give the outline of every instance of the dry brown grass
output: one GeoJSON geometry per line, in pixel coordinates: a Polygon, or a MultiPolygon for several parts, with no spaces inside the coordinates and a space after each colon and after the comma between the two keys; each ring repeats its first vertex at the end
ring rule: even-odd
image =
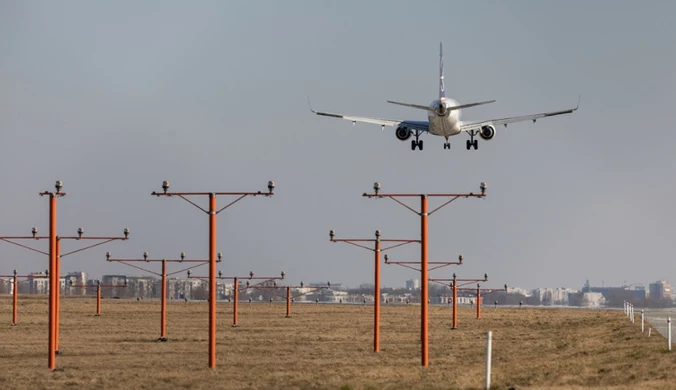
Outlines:
{"type": "Polygon", "coordinates": [[[101,317],[95,317],[95,299],[63,299],[60,349],[64,354],[57,357],[57,371],[47,370],[47,299],[27,296],[20,297],[19,326],[10,328],[11,300],[3,295],[0,304],[0,389],[93,388],[165,389],[170,388],[257,388],[300,389],[319,388],[338,389],[427,388],[432,389],[483,388],[485,332],[493,330],[493,388],[641,388],[676,389],[676,354],[665,352],[666,340],[655,333],[650,339],[640,333],[640,324],[631,324],[621,312],[549,309],[485,309],[481,319],[477,321],[473,310],[463,307],[459,312],[459,330],[449,330],[450,308],[433,306],[430,311],[430,366],[424,370],[420,366],[419,306],[383,306],[381,353],[372,353],[372,306],[294,304],[292,318],[284,318],[284,304],[240,304],[240,328],[230,328],[232,304],[219,303],[218,334],[218,368],[207,369],[208,333],[208,308],[205,302],[170,302],[168,308],[167,343],[159,343],[159,301],[103,300],[101,317]]]}

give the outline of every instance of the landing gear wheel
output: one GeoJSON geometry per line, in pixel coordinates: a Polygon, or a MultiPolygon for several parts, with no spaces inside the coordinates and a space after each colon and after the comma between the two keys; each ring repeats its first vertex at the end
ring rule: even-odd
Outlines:
{"type": "Polygon", "coordinates": [[[448,143],[444,143],[444,149],[450,149],[451,147],[450,143],[446,142],[448,143]]]}
{"type": "Polygon", "coordinates": [[[418,146],[421,151],[423,148],[423,141],[419,139],[420,132],[416,130],[415,135],[415,140],[412,140],[411,143],[411,149],[414,150],[415,150],[418,146]]]}
{"type": "Polygon", "coordinates": [[[473,142],[473,146],[476,151],[478,148],[478,140],[474,140],[473,142]]]}
{"type": "Polygon", "coordinates": [[[467,140],[466,143],[466,149],[469,150],[470,150],[471,146],[471,144],[472,144],[470,140],[467,140]]]}

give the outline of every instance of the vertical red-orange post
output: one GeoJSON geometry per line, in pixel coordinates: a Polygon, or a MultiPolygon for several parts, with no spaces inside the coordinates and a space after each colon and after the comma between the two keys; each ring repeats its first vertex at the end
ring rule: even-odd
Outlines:
{"type": "MultiPolygon", "coordinates": [[[[54,288],[50,291],[50,295],[54,294],[54,299],[49,301],[53,306],[53,315],[54,319],[53,324],[53,346],[55,355],[61,355],[59,347],[60,331],[60,304],[61,284],[60,280],[61,268],[61,261],[63,257],[89,249],[116,240],[124,240],[128,239],[129,229],[124,228],[124,237],[82,237],[84,230],[81,228],[78,229],[78,236],[55,236],[54,273],[54,279],[49,278],[50,287],[54,281],[54,288]],[[87,239],[96,240],[101,242],[81,248],[65,254],[61,254],[61,240],[72,239],[76,240],[87,239]]],[[[52,195],[55,197],[66,195],[59,191],[63,184],[58,180],[56,185],[57,191],[53,194],[45,191],[39,195],[52,195]]],[[[38,240],[47,238],[51,240],[51,236],[43,237],[37,235],[37,228],[33,227],[32,231],[33,235],[32,239],[38,240]]],[[[50,268],[51,266],[51,253],[39,252],[50,256],[50,268]]],[[[53,215],[56,219],[56,210],[53,215]]],[[[35,250],[30,248],[23,246],[28,249],[35,250]]],[[[50,241],[50,250],[52,245],[50,241]]],[[[52,331],[50,326],[50,334],[52,331]]]]}
{"type": "Polygon", "coordinates": [[[97,304],[96,315],[94,316],[100,316],[101,312],[101,282],[97,280],[97,304]]]}
{"type": "Polygon", "coordinates": [[[291,316],[291,302],[290,291],[290,287],[287,286],[286,289],[286,318],[292,317],[291,316]]]}
{"type": "Polygon", "coordinates": [[[216,218],[217,214],[244,198],[248,196],[263,196],[268,197],[272,196],[275,185],[274,181],[268,181],[268,192],[266,193],[260,191],[256,192],[168,192],[170,185],[169,180],[162,183],[163,192],[159,193],[154,191],[150,195],[157,196],[177,196],[181,198],[209,215],[209,368],[216,368],[216,317],[217,311],[216,300],[217,296],[216,269],[217,258],[216,245],[217,241],[216,218]],[[216,197],[217,195],[238,196],[238,198],[220,209],[216,209],[216,197]],[[203,196],[208,194],[209,200],[209,207],[207,210],[186,198],[188,196],[203,196]]]}
{"type": "Polygon", "coordinates": [[[371,194],[365,193],[362,196],[370,198],[389,198],[393,200],[421,217],[421,257],[420,261],[421,269],[421,337],[422,367],[428,367],[428,353],[429,349],[428,340],[429,284],[428,235],[428,217],[435,212],[461,197],[466,198],[472,197],[481,198],[486,196],[485,191],[487,187],[485,182],[480,183],[481,194],[467,193],[463,194],[398,194],[394,193],[390,194],[386,194],[380,193],[380,183],[376,182],[373,188],[375,192],[371,194]],[[401,197],[419,197],[421,200],[421,210],[419,212],[397,199],[401,197]],[[428,197],[445,197],[450,199],[430,212],[428,210],[428,197]]]}
{"type": "Polygon", "coordinates": [[[476,296],[477,312],[477,319],[480,319],[481,311],[481,291],[479,286],[478,284],[476,296]]]}
{"type": "Polygon", "coordinates": [[[60,246],[61,246],[59,237],[57,237],[56,242],[56,279],[57,287],[55,291],[56,298],[55,299],[55,354],[58,355],[60,354],[59,347],[59,339],[60,331],[59,327],[60,321],[60,292],[61,288],[60,279],[60,257],[61,253],[60,246]]]}
{"type": "Polygon", "coordinates": [[[17,324],[18,314],[18,283],[17,270],[14,270],[13,283],[13,305],[12,324],[10,325],[14,326],[17,324]]]}
{"type": "Polygon", "coordinates": [[[238,278],[234,277],[233,292],[233,322],[232,327],[238,327],[238,278]]]}
{"type": "MultiPolygon", "coordinates": [[[[458,291],[473,292],[475,291],[473,289],[465,288],[461,288],[462,286],[472,282],[488,281],[488,277],[485,273],[483,279],[458,279],[454,272],[452,279],[438,279],[440,278],[431,279],[429,280],[436,282],[447,281],[451,281],[449,285],[452,291],[453,301],[452,325],[451,329],[457,329],[458,321],[458,310],[457,299],[458,291]],[[463,284],[457,284],[460,282],[466,282],[463,284]]],[[[479,287],[479,284],[476,285],[479,287]]]]}
{"type": "Polygon", "coordinates": [[[56,220],[57,216],[56,203],[56,196],[52,193],[50,193],[50,199],[49,234],[49,317],[48,365],[49,369],[55,369],[55,325],[56,321],[55,314],[55,306],[56,296],[55,292],[56,288],[56,243],[57,227],[56,220]]]}
{"type": "Polygon", "coordinates": [[[374,302],[374,352],[380,352],[380,294],[381,289],[380,278],[380,260],[381,244],[379,236],[379,231],[377,231],[375,243],[375,252],[374,250],[375,258],[375,263],[374,302]]]}
{"type": "MultiPolygon", "coordinates": [[[[195,259],[186,259],[185,251],[180,253],[180,259],[148,259],[149,253],[144,251],[143,255],[143,259],[137,258],[125,259],[115,258],[111,258],[111,252],[106,252],[106,262],[117,262],[160,277],[160,296],[160,337],[156,340],[159,342],[164,342],[168,341],[166,328],[167,324],[167,300],[168,292],[167,281],[169,276],[174,275],[180,272],[187,271],[189,279],[191,274],[191,269],[210,263],[209,260],[195,259]],[[187,268],[171,273],[167,272],[167,263],[197,263],[197,265],[193,265],[187,268]],[[134,265],[135,262],[152,263],[162,263],[161,272],[156,272],[146,268],[134,265]]],[[[221,261],[221,255],[219,252],[217,262],[221,261]]],[[[117,287],[115,286],[104,286],[102,287],[117,287]]],[[[207,280],[208,276],[202,279],[207,280]]]]}
{"type": "MultiPolygon", "coordinates": [[[[331,242],[344,242],[374,252],[375,265],[374,268],[374,339],[373,344],[375,353],[380,352],[380,323],[381,301],[381,281],[380,274],[381,270],[380,263],[380,256],[382,252],[405,245],[419,242],[419,240],[401,239],[392,239],[380,238],[381,234],[381,230],[375,230],[375,239],[355,239],[351,238],[335,239],[336,230],[330,230],[329,235],[331,242]],[[365,245],[366,242],[371,243],[375,243],[373,249],[365,245]],[[384,248],[381,243],[386,243],[393,244],[384,248]]],[[[385,262],[387,263],[388,256],[385,254],[385,262]]]]}
{"type": "Polygon", "coordinates": [[[161,300],[161,335],[158,341],[167,341],[166,334],[166,297],[167,293],[166,288],[166,279],[167,275],[166,268],[166,260],[162,259],[162,278],[161,295],[162,293],[161,300]]]}
{"type": "Polygon", "coordinates": [[[209,368],[216,368],[216,299],[217,295],[216,292],[217,288],[216,281],[217,264],[216,260],[217,256],[217,250],[216,245],[217,241],[216,208],[216,195],[213,193],[209,193],[209,368]]]}
{"type": "Polygon", "coordinates": [[[427,195],[421,195],[421,275],[421,324],[422,358],[422,366],[427,368],[428,364],[428,306],[428,263],[428,199],[427,195]]]}
{"type": "Polygon", "coordinates": [[[56,181],[55,186],[56,192],[43,191],[38,195],[43,196],[48,195],[50,199],[49,212],[49,313],[48,356],[48,367],[53,370],[55,367],[55,338],[56,334],[55,329],[56,318],[55,313],[55,300],[56,298],[55,291],[57,287],[58,279],[56,263],[56,248],[57,226],[56,222],[57,214],[57,205],[56,201],[57,197],[66,195],[60,191],[63,185],[62,181],[56,181]]]}
{"type": "Polygon", "coordinates": [[[453,314],[452,329],[457,329],[457,309],[458,311],[457,302],[457,294],[458,290],[456,277],[454,273],[454,279],[452,283],[452,295],[453,303],[452,301],[453,310],[453,314]]]}

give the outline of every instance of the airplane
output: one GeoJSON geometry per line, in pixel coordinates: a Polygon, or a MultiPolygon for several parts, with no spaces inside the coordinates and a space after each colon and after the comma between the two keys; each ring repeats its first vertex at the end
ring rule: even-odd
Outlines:
{"type": "Polygon", "coordinates": [[[385,126],[396,127],[395,134],[398,140],[405,141],[415,135],[415,139],[411,141],[411,149],[423,150],[423,141],[418,138],[425,133],[445,137],[444,149],[450,149],[449,137],[465,132],[469,135],[470,139],[466,141],[466,149],[478,149],[478,140],[474,138],[478,136],[484,140],[492,140],[496,133],[496,127],[502,125],[531,120],[535,123],[537,119],[571,113],[579,108],[580,97],[575,108],[529,115],[487,120],[475,122],[464,122],[459,120],[461,109],[487,104],[495,102],[495,100],[484,101],[465,104],[460,104],[455,100],[446,98],[445,94],[444,77],[443,46],[440,41],[439,86],[439,96],[429,106],[405,103],[387,100],[389,103],[427,111],[428,121],[404,120],[396,120],[354,116],[319,111],[313,110],[308,97],[308,102],[311,112],[317,115],[338,118],[352,121],[353,127],[358,122],[377,124],[384,130],[385,126]]]}

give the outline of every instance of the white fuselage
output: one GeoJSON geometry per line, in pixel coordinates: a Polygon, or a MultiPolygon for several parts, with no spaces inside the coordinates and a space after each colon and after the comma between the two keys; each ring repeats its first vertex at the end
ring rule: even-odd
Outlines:
{"type": "Polygon", "coordinates": [[[440,103],[445,107],[451,107],[459,105],[459,103],[451,99],[446,98],[442,103],[439,99],[434,100],[430,105],[430,111],[428,112],[429,128],[429,133],[439,136],[449,137],[460,133],[460,110],[441,110],[441,112],[446,111],[440,116],[439,109],[440,103]]]}

